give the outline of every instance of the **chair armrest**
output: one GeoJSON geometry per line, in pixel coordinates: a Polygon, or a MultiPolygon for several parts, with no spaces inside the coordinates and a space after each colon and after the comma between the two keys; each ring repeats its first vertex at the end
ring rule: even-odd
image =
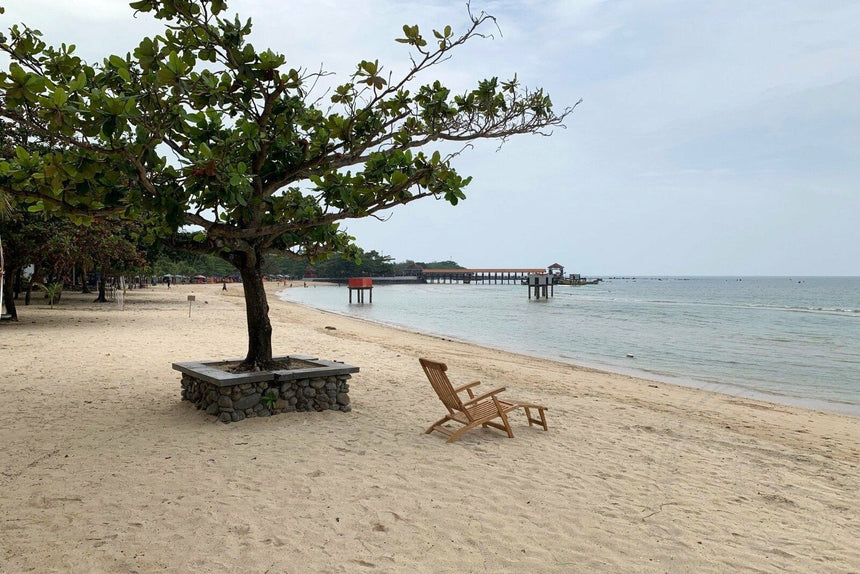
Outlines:
{"type": "Polygon", "coordinates": [[[464,390],[468,390],[468,392],[470,399],[474,397],[474,395],[471,390],[471,388],[480,385],[480,381],[475,381],[454,389],[454,393],[458,393],[464,390]]]}
{"type": "Polygon", "coordinates": [[[470,405],[486,398],[504,391],[507,389],[505,387],[501,387],[490,391],[464,402],[463,405],[466,406],[470,405]]]}

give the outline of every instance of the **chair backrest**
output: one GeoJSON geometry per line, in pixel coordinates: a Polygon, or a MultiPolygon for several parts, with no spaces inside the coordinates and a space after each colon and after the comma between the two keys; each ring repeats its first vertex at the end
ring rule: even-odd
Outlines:
{"type": "Polygon", "coordinates": [[[454,389],[445,372],[447,368],[446,364],[420,358],[419,361],[423,369],[433,388],[442,402],[448,409],[452,415],[455,411],[463,411],[464,409],[462,402],[454,389]]]}

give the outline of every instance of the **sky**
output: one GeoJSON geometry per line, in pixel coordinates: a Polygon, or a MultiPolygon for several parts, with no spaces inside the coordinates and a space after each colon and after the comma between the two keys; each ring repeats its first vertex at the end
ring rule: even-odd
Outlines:
{"type": "MultiPolygon", "coordinates": [[[[486,77],[517,78],[526,86],[547,89],[557,110],[583,101],[552,136],[520,135],[499,148],[496,141],[479,142],[453,162],[459,174],[473,177],[465,200],[455,207],[443,201],[423,200],[389,212],[384,223],[370,218],[345,225],[363,249],[376,250],[399,261],[454,260],[467,267],[545,267],[558,261],[569,272],[595,277],[646,275],[860,275],[860,4],[854,0],[785,1],[587,0],[472,0],[471,12],[493,14],[498,26],[484,29],[494,37],[472,41],[424,79],[441,81],[456,91],[465,91],[486,77]]],[[[395,42],[404,24],[418,24],[426,35],[449,24],[457,31],[468,25],[466,2],[389,0],[232,0],[230,9],[254,21],[253,45],[286,54],[288,66],[335,72],[334,81],[343,81],[362,59],[377,60],[395,74],[409,63],[408,47],[395,42]]],[[[79,55],[89,61],[132,50],[141,38],[161,31],[156,21],[133,13],[124,0],[0,0],[2,29],[20,21],[41,30],[48,44],[75,43],[79,55]]]]}

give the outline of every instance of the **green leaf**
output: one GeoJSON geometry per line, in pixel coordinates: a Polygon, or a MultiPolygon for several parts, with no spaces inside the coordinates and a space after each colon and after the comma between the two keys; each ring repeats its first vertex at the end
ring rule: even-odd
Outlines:
{"type": "Polygon", "coordinates": [[[59,107],[66,103],[68,96],[64,89],[58,85],[54,90],[52,96],[52,100],[55,105],[59,107]]]}
{"type": "Polygon", "coordinates": [[[391,175],[390,180],[391,185],[396,186],[401,186],[407,183],[409,179],[407,175],[400,171],[397,171],[391,175]]]}
{"type": "Polygon", "coordinates": [[[143,0],[135,2],[131,2],[130,5],[131,8],[137,11],[143,12],[147,12],[151,11],[153,7],[150,0],[143,0]]]}
{"type": "Polygon", "coordinates": [[[76,78],[69,83],[68,86],[71,91],[76,91],[82,89],[86,84],[86,75],[82,70],[76,78]]]}

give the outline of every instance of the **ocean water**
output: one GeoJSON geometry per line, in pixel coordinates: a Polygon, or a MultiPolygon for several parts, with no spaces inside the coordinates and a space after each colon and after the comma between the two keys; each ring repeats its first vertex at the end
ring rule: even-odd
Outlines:
{"type": "Polygon", "coordinates": [[[368,320],[394,325],[521,353],[737,395],[840,412],[860,416],[860,278],[767,278],[751,277],[665,278],[609,279],[598,285],[555,287],[555,296],[547,300],[529,300],[525,285],[468,284],[396,285],[374,287],[372,304],[348,304],[348,288],[321,286],[289,289],[279,294],[283,299],[368,320]]]}

